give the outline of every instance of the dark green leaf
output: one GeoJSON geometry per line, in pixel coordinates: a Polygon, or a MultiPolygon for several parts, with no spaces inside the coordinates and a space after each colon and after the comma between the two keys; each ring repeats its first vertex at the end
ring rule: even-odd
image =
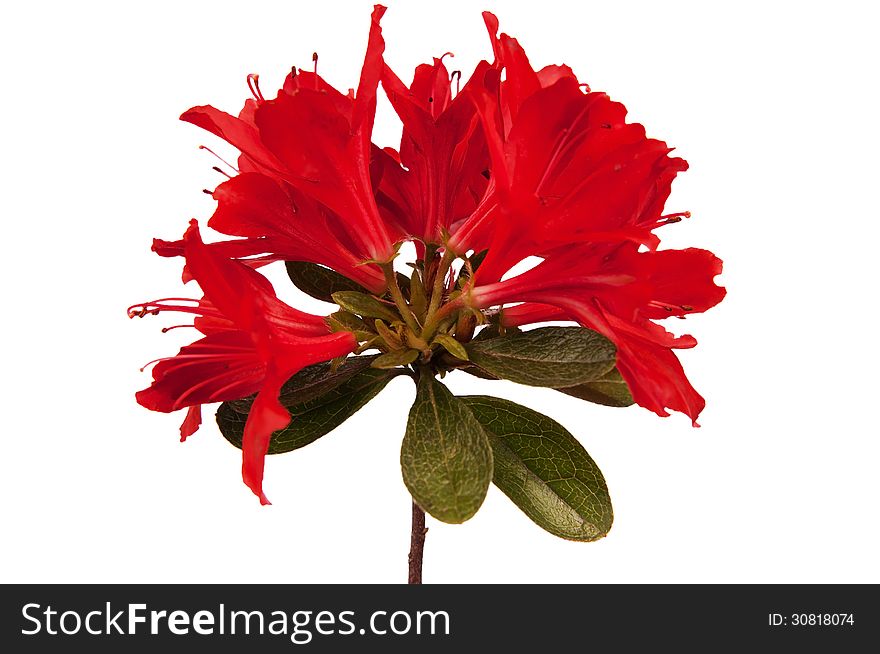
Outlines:
{"type": "Polygon", "coordinates": [[[460,397],[489,434],[494,456],[494,483],[523,511],[537,524],[554,535],[575,541],[593,541],[605,536],[612,526],[613,512],[605,480],[599,468],[576,439],[557,422],[537,412],[507,400],[483,396],[460,397]]]}
{"type": "Polygon", "coordinates": [[[450,523],[461,523],[473,516],[482,504],[492,477],[492,451],[486,433],[463,402],[451,394],[445,386],[426,372],[420,378],[415,401],[410,411],[407,427],[401,450],[401,463],[404,481],[412,496],[419,506],[439,520],[450,523]]]}
{"type": "MultiPolygon", "coordinates": [[[[378,394],[397,373],[393,371],[375,369],[366,367],[344,381],[321,394],[303,402],[289,404],[283,396],[281,401],[291,413],[292,419],[288,427],[272,434],[268,454],[277,454],[291,451],[309,444],[333,430],[344,422],[378,394]]],[[[240,402],[236,408],[229,402],[223,402],[217,412],[217,421],[223,436],[236,447],[240,448],[248,409],[242,412],[240,402]]],[[[358,357],[358,359],[371,359],[374,357],[358,357]]]]}
{"type": "Polygon", "coordinates": [[[333,304],[332,294],[338,291],[349,291],[368,292],[362,286],[335,271],[320,265],[308,262],[288,261],[285,263],[288,275],[295,286],[302,291],[314,298],[328,302],[333,304]]]}
{"type": "Polygon", "coordinates": [[[397,350],[378,356],[371,364],[373,368],[382,369],[391,369],[396,367],[408,365],[416,360],[419,355],[419,351],[412,349],[406,349],[404,350],[397,350]]]}
{"type": "Polygon", "coordinates": [[[616,368],[595,381],[571,387],[555,389],[564,393],[586,401],[607,406],[624,407],[632,405],[634,401],[627,385],[616,368]]]}
{"type": "Polygon", "coordinates": [[[477,367],[472,365],[468,365],[458,369],[471,375],[482,379],[496,381],[499,379],[493,375],[489,374],[477,367]]]}
{"type": "Polygon", "coordinates": [[[613,343],[597,332],[581,327],[543,327],[525,332],[515,332],[487,340],[476,340],[466,345],[470,360],[484,371],[500,378],[527,385],[557,388],[573,386],[598,379],[615,367],[616,349],[613,343]]]}
{"type": "Polygon", "coordinates": [[[332,301],[344,309],[358,315],[365,317],[380,318],[389,323],[400,322],[401,318],[397,312],[390,306],[382,302],[373,296],[365,293],[350,291],[339,291],[332,294],[332,301]]]}

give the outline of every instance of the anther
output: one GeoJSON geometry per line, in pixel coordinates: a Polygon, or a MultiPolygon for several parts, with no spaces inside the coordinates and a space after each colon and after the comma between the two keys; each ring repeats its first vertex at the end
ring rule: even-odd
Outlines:
{"type": "Polygon", "coordinates": [[[456,85],[456,96],[460,91],[461,70],[456,70],[451,73],[450,82],[455,79],[456,85]]]}
{"type": "Polygon", "coordinates": [[[683,212],[665,215],[660,217],[660,220],[663,221],[663,224],[670,224],[680,222],[684,218],[690,218],[692,214],[688,211],[683,212]]]}
{"type": "Polygon", "coordinates": [[[192,324],[179,324],[181,325],[177,325],[165,327],[164,326],[161,330],[162,333],[166,333],[172,330],[185,327],[194,327],[194,325],[192,324]]]}
{"type": "Polygon", "coordinates": [[[312,56],[313,66],[313,72],[316,76],[317,74],[318,54],[317,52],[313,52],[312,56]]]}
{"type": "Polygon", "coordinates": [[[237,173],[240,171],[237,168],[229,163],[215,152],[206,146],[202,145],[198,146],[200,150],[204,150],[210,153],[220,161],[233,170],[237,173]]]}
{"type": "Polygon", "coordinates": [[[207,189],[202,189],[202,192],[210,196],[213,196],[213,192],[207,189]]]}
{"type": "Polygon", "coordinates": [[[249,89],[254,97],[258,102],[263,102],[265,100],[260,90],[259,85],[259,74],[247,74],[247,82],[249,89]]]}
{"type": "Polygon", "coordinates": [[[231,179],[231,176],[227,173],[215,165],[212,169],[213,170],[231,179]]]}

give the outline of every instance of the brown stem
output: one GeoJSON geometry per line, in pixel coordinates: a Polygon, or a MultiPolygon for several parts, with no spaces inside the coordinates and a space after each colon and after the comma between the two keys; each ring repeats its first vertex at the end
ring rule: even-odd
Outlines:
{"type": "Polygon", "coordinates": [[[413,501],[412,506],[412,516],[411,547],[409,555],[409,565],[408,584],[422,584],[422,569],[425,537],[428,531],[425,525],[425,512],[419,508],[417,504],[413,501]]]}

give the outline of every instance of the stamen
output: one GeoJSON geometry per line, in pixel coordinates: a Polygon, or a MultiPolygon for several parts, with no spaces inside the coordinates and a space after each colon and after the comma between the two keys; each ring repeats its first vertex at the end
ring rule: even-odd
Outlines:
{"type": "Polygon", "coordinates": [[[675,312],[679,310],[687,312],[693,311],[694,307],[690,305],[672,305],[659,301],[653,300],[648,303],[652,307],[661,309],[669,313],[675,312]]]}
{"type": "Polygon", "coordinates": [[[259,102],[264,102],[265,100],[263,96],[259,87],[259,74],[247,74],[247,81],[248,87],[255,99],[259,102]]]}
{"type": "Polygon", "coordinates": [[[142,318],[148,315],[157,315],[162,311],[174,311],[199,315],[217,317],[223,318],[223,316],[217,309],[208,306],[200,305],[198,300],[190,298],[163,298],[155,301],[133,305],[126,310],[130,319],[137,317],[142,318]],[[174,304],[163,304],[166,302],[188,302],[195,303],[195,306],[191,306],[174,304]]]}
{"type": "Polygon", "coordinates": [[[225,176],[231,180],[231,176],[217,166],[215,166],[211,169],[225,176]]]}
{"type": "Polygon", "coordinates": [[[179,354],[172,356],[158,358],[148,362],[140,368],[140,372],[144,372],[150,365],[172,360],[176,362],[175,369],[178,370],[182,368],[200,364],[207,360],[213,359],[217,361],[233,361],[237,359],[246,359],[250,353],[236,354],[226,355],[221,353],[203,354],[179,354]]]}
{"type": "Polygon", "coordinates": [[[170,359],[174,357],[161,357],[163,358],[158,358],[148,362],[142,366],[139,370],[142,374],[150,365],[170,359]]]}
{"type": "Polygon", "coordinates": [[[661,224],[670,224],[680,222],[684,218],[691,218],[691,211],[686,211],[682,212],[671,214],[661,216],[659,220],[661,224]]]}
{"type": "Polygon", "coordinates": [[[210,196],[213,196],[213,192],[207,189],[202,189],[202,192],[210,196]]]}
{"type": "Polygon", "coordinates": [[[461,70],[456,70],[451,73],[450,82],[455,79],[456,85],[456,95],[458,95],[460,91],[461,70]]]}
{"type": "Polygon", "coordinates": [[[591,91],[591,87],[586,83],[580,83],[578,86],[581,88],[583,88],[585,93],[590,93],[591,91]]]}
{"type": "Polygon", "coordinates": [[[176,325],[162,328],[161,331],[162,333],[166,333],[172,330],[180,328],[189,327],[193,327],[194,329],[195,325],[193,324],[179,324],[181,325],[176,325]]]}
{"type": "Polygon", "coordinates": [[[318,89],[318,76],[317,72],[318,58],[318,53],[313,51],[312,57],[313,65],[314,81],[314,85],[316,92],[318,89]]]}
{"type": "Polygon", "coordinates": [[[240,172],[236,167],[230,164],[212,150],[206,146],[200,145],[198,149],[205,150],[211,154],[231,169],[238,173],[240,172]]]}

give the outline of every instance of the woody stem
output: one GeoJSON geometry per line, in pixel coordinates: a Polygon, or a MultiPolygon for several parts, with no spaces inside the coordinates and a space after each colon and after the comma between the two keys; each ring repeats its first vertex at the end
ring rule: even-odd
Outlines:
{"type": "Polygon", "coordinates": [[[409,565],[408,584],[422,584],[422,571],[425,537],[428,531],[425,525],[425,512],[419,508],[417,504],[412,502],[412,511],[411,546],[409,556],[409,565]]]}
{"type": "Polygon", "coordinates": [[[407,326],[416,334],[420,332],[420,327],[409,305],[403,296],[398,283],[396,274],[391,263],[380,264],[385,275],[387,286],[393,300],[407,326]]]}

